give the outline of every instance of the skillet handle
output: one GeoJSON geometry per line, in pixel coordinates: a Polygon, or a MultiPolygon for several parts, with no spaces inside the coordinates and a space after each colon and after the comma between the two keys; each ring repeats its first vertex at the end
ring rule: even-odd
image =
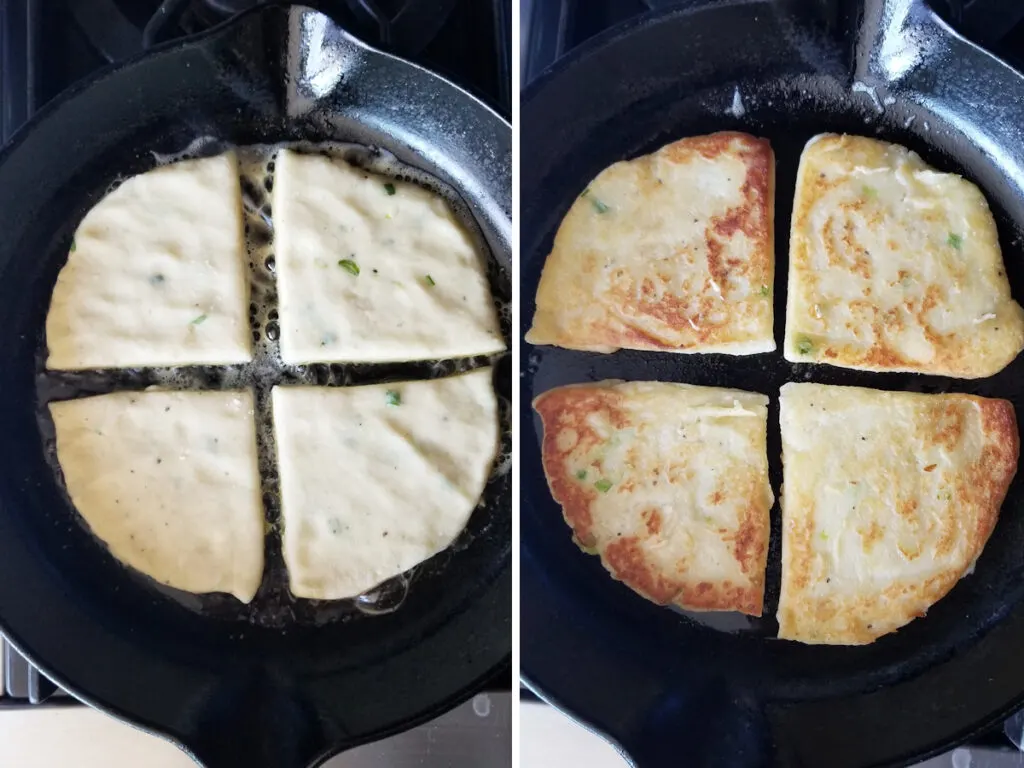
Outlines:
{"type": "Polygon", "coordinates": [[[309,768],[320,763],[319,757],[325,750],[324,745],[308,743],[297,733],[284,733],[280,728],[270,731],[256,730],[243,733],[226,732],[211,736],[209,740],[186,750],[204,768],[281,768],[309,768]]]}
{"type": "Polygon", "coordinates": [[[199,705],[199,713],[192,719],[193,731],[182,740],[184,749],[205,768],[309,768],[320,763],[327,756],[334,741],[324,731],[321,720],[311,706],[284,687],[273,683],[266,678],[253,678],[243,683],[224,686],[199,705]]]}
{"type": "Polygon", "coordinates": [[[689,768],[777,768],[782,765],[776,752],[765,716],[759,704],[733,692],[724,681],[707,681],[702,685],[696,685],[686,692],[668,688],[660,698],[646,709],[641,720],[620,743],[631,763],[638,768],[675,768],[683,764],[689,768]],[[685,730],[681,729],[680,723],[692,724],[685,730]]]}
{"type": "Polygon", "coordinates": [[[771,751],[761,748],[756,750],[744,745],[726,741],[713,741],[695,736],[694,731],[683,731],[677,727],[673,734],[664,734],[643,744],[637,744],[624,755],[635,768],[676,768],[682,764],[690,768],[777,768],[777,764],[770,759],[771,751]]]}
{"type": "Polygon", "coordinates": [[[952,155],[984,152],[987,164],[993,164],[998,172],[981,179],[987,193],[1017,197],[1023,194],[1024,143],[1021,128],[1024,124],[1024,102],[1016,96],[1024,90],[1024,76],[947,27],[924,0],[865,0],[863,22],[856,45],[855,79],[879,89],[878,94],[893,93],[906,108],[921,109],[921,118],[912,126],[915,131],[928,130],[925,119],[937,104],[962,127],[944,134],[933,133],[927,140],[952,155]]]}
{"type": "MultiPolygon", "coordinates": [[[[855,46],[855,79],[867,83],[877,82],[891,86],[907,79],[913,80],[917,73],[926,72],[925,81],[932,87],[936,68],[945,70],[947,66],[960,60],[959,55],[951,55],[950,45],[961,39],[950,32],[925,0],[864,0],[863,16],[857,28],[857,38],[855,46]]],[[[974,56],[980,52],[974,44],[962,41],[974,56]]]]}

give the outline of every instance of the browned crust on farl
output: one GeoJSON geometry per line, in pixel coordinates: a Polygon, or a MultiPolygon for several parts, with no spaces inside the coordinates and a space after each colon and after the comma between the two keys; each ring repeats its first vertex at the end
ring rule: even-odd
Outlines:
{"type": "MultiPolygon", "coordinates": [[[[738,132],[719,132],[710,135],[683,138],[665,147],[649,159],[661,155],[678,164],[691,162],[696,153],[710,161],[726,154],[736,154],[742,161],[747,172],[741,188],[742,203],[727,210],[723,215],[711,217],[705,226],[704,241],[711,278],[720,286],[728,285],[731,278],[748,278],[752,284],[770,284],[772,280],[773,254],[772,250],[774,157],[769,141],[738,132]],[[737,232],[742,232],[756,244],[748,261],[724,258],[728,242],[737,232]]],[[[600,343],[613,346],[655,350],[696,348],[733,341],[730,335],[733,331],[728,315],[722,323],[712,324],[707,320],[713,305],[711,296],[702,296],[696,312],[686,311],[692,297],[675,295],[665,289],[657,300],[657,288],[648,278],[640,288],[639,297],[631,280],[614,285],[610,301],[618,306],[628,315],[654,317],[676,332],[684,332],[688,337],[680,344],[669,345],[633,326],[595,328],[600,343]]],[[[690,286],[693,293],[703,293],[705,286],[690,286]]],[[[676,254],[682,259],[687,255],[681,248],[676,254]]]]}
{"type": "Polygon", "coordinates": [[[985,545],[997,521],[1000,509],[1017,470],[1020,449],[1019,434],[1014,407],[1010,401],[973,397],[980,409],[984,433],[990,441],[983,450],[982,457],[956,490],[956,497],[964,504],[973,503],[986,512],[979,516],[978,524],[972,544],[979,553],[985,545]]]}
{"type": "MultiPolygon", "coordinates": [[[[782,587],[794,596],[791,606],[780,608],[779,623],[796,631],[797,639],[807,642],[837,642],[830,630],[839,616],[843,621],[842,644],[854,645],[871,643],[884,633],[861,616],[879,615],[881,606],[897,606],[911,593],[925,608],[940,600],[952,589],[983,550],[997,522],[1000,509],[1016,472],[1019,456],[1019,436],[1014,409],[1009,401],[967,395],[937,396],[928,418],[921,420],[920,434],[925,444],[939,444],[952,451],[964,435],[966,418],[965,409],[972,403],[979,408],[984,443],[979,458],[957,476],[949,491],[960,509],[974,510],[975,524],[973,530],[960,531],[958,515],[947,515],[934,556],[946,556],[959,538],[965,537],[970,558],[961,569],[948,569],[913,585],[897,582],[876,594],[853,600],[850,596],[803,599],[811,585],[815,530],[812,518],[805,514],[788,513],[784,521],[789,573],[782,587]],[[820,635],[809,630],[826,628],[820,635]]],[[[895,514],[911,516],[918,502],[909,498],[898,501],[895,514]]],[[[860,531],[864,546],[870,546],[884,532],[874,529],[860,531]]],[[[783,506],[793,510],[795,505],[808,504],[807,500],[791,499],[783,506]]],[[[904,551],[903,555],[911,561],[922,553],[904,551]]],[[[922,471],[933,472],[936,465],[927,465],[922,471]]],[[[917,618],[925,615],[926,608],[916,613],[917,618]]]]}
{"type": "MultiPolygon", "coordinates": [[[[745,170],[739,191],[741,202],[718,214],[693,219],[694,226],[703,227],[703,240],[667,242],[670,267],[663,272],[653,269],[639,279],[623,268],[609,272],[607,287],[596,296],[577,294],[564,304],[565,297],[544,290],[548,276],[542,274],[536,319],[527,339],[573,348],[606,352],[621,348],[646,350],[697,351],[766,341],[741,323],[771,315],[771,300],[760,291],[774,284],[774,156],[769,141],[739,132],[728,131],[677,140],[653,153],[628,161],[637,198],[656,200],[665,193],[660,173],[667,163],[679,165],[728,157],[738,160],[745,170]],[[677,283],[676,264],[700,264],[707,259],[707,277],[677,283]],[[594,301],[586,323],[559,317],[565,307],[585,301],[594,301]],[[745,298],[731,297],[723,303],[720,292],[732,284],[749,283],[752,293],[745,298]],[[750,241],[749,258],[731,256],[730,242],[741,234],[750,241]],[[535,335],[541,315],[549,332],[537,340],[535,335]],[[571,324],[553,333],[560,320],[571,324]]],[[[582,196],[560,225],[550,263],[559,251],[565,259],[552,268],[563,282],[570,267],[579,270],[581,285],[591,286],[604,267],[598,252],[577,250],[570,244],[582,227],[579,209],[589,213],[590,204],[582,196]]],[[[601,173],[622,173],[621,162],[601,173]]],[[[602,175],[591,183],[600,186],[602,175]]]]}
{"type": "MultiPolygon", "coordinates": [[[[814,345],[814,360],[849,368],[882,371],[915,371],[966,378],[975,378],[992,375],[1011,361],[1014,354],[993,368],[1000,355],[987,348],[995,341],[985,338],[964,338],[963,331],[943,331],[930,320],[932,309],[957,299],[953,293],[944,296],[938,285],[928,285],[924,297],[906,299],[898,308],[884,309],[877,305],[870,286],[863,287],[863,298],[850,302],[851,311],[859,322],[847,321],[845,331],[854,331],[860,323],[870,327],[873,335],[871,346],[852,344],[844,338],[835,340],[815,334],[809,334],[814,345]],[[905,318],[911,318],[927,342],[932,356],[926,363],[902,353],[892,342],[906,327],[905,318]],[[973,348],[984,348],[993,359],[980,362],[970,352],[973,348]]],[[[836,204],[836,213],[841,214],[842,232],[837,232],[836,218],[827,218],[819,234],[811,224],[816,204],[832,190],[849,184],[849,177],[818,172],[814,164],[821,153],[839,148],[857,157],[897,145],[861,136],[824,134],[805,148],[801,163],[808,162],[810,167],[801,170],[797,185],[790,243],[791,269],[802,268],[801,280],[815,290],[819,280],[810,266],[809,242],[821,243],[830,267],[837,267],[868,281],[872,276],[872,259],[878,259],[879,253],[869,253],[859,241],[854,230],[853,218],[862,221],[865,228],[879,233],[892,226],[883,210],[865,196],[836,204]]],[[[990,230],[994,239],[996,224],[981,193],[977,204],[983,208],[986,221],[981,230],[990,230]]],[[[925,221],[935,220],[937,213],[924,209],[918,215],[925,221]]],[[[957,275],[958,281],[975,265],[966,261],[957,275]]],[[[899,248],[891,236],[885,246],[891,253],[899,248]]],[[[899,280],[915,280],[916,276],[900,271],[899,280]]],[[[1010,316],[1002,320],[1010,324],[1010,316]]]]}
{"type": "Polygon", "coordinates": [[[620,396],[610,388],[588,385],[558,387],[542,394],[534,400],[533,407],[540,416],[544,427],[542,447],[542,462],[552,496],[562,507],[564,517],[580,547],[589,550],[597,544],[591,529],[592,523],[590,505],[598,492],[590,487],[573,481],[565,471],[565,458],[579,446],[595,445],[602,440],[586,422],[587,415],[599,411],[606,412],[613,424],[622,425],[625,417],[619,406],[620,396]],[[559,446],[559,436],[573,431],[578,437],[568,449],[559,446]]]}
{"type": "MultiPolygon", "coordinates": [[[[763,491],[754,479],[745,495],[751,501],[743,512],[736,530],[719,529],[719,535],[731,543],[733,555],[750,584],[735,584],[728,580],[714,583],[688,578],[686,560],[676,562],[674,574],[652,565],[645,553],[638,535],[623,535],[611,540],[599,541],[595,534],[591,506],[600,493],[592,485],[578,481],[570,475],[567,458],[599,444],[602,440],[588,423],[588,417],[601,411],[616,428],[629,424],[623,405],[623,396],[614,386],[618,381],[598,384],[572,385],[552,389],[538,396],[532,403],[543,424],[542,461],[549,488],[555,501],[561,505],[564,519],[572,530],[575,542],[583,550],[600,556],[603,564],[612,576],[642,596],[660,605],[675,604],[686,609],[702,611],[737,611],[754,616],[762,615],[769,521],[767,509],[757,507],[763,491]]],[[[641,511],[641,519],[647,536],[654,537],[661,533],[663,521],[660,510],[652,508],[641,511]]],[[[596,460],[588,467],[593,477],[601,474],[600,460],[596,460]]],[[[621,489],[628,492],[628,482],[621,489]]]]}

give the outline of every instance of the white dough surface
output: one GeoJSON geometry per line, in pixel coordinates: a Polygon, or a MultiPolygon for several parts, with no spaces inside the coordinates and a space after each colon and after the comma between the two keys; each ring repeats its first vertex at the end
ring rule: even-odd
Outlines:
{"type": "Polygon", "coordinates": [[[490,367],[466,374],[434,380],[354,387],[275,387],[272,395],[283,510],[283,549],[293,595],[313,599],[339,599],[357,595],[446,549],[464,528],[481,497],[498,449],[498,415],[490,367]]]}
{"type": "Polygon", "coordinates": [[[226,592],[247,603],[252,600],[262,580],[264,527],[252,398],[250,391],[175,392],[170,391],[121,392],[49,404],[56,430],[58,458],[72,502],[94,534],[104,541],[115,558],[163,584],[193,593],[226,592]]]}
{"type": "Polygon", "coordinates": [[[147,366],[238,363],[251,360],[251,339],[248,318],[249,289],[237,161],[232,152],[209,158],[178,162],[129,178],[98,202],[86,215],[76,231],[67,262],[59,273],[46,322],[49,368],[69,370],[147,366]]]}
{"type": "Polygon", "coordinates": [[[280,308],[281,354],[285,363],[338,362],[384,362],[449,358],[496,353],[505,350],[483,258],[443,197],[417,186],[370,173],[335,158],[283,149],[277,154],[272,206],[280,308]]]}

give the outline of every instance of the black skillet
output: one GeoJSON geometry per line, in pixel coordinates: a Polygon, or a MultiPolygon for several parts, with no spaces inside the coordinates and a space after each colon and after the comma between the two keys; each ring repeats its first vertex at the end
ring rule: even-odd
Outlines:
{"type": "MultiPolygon", "coordinates": [[[[521,661],[523,677],[538,694],[608,737],[639,766],[796,766],[810,768],[901,764],[943,750],[1005,716],[1024,701],[1024,488],[1015,481],[977,569],[921,619],[867,647],[810,647],[775,639],[779,573],[779,510],[775,506],[764,619],[747,621],[738,616],[686,615],[648,603],[608,577],[597,560],[578,551],[545,484],[539,456],[540,425],[527,403],[556,384],[607,379],[653,379],[749,389],[770,394],[769,455],[776,494],[781,480],[777,398],[780,385],[793,379],[929,392],[964,391],[1011,399],[1024,417],[1024,357],[991,379],[974,382],[923,376],[856,373],[826,366],[789,365],[779,352],[738,358],[629,352],[601,355],[522,345],[521,661]]],[[[1024,252],[1019,233],[1024,217],[1024,77],[949,30],[920,0],[870,0],[866,3],[790,0],[689,4],[643,17],[593,40],[549,72],[524,94],[521,118],[523,154],[521,196],[523,330],[530,325],[539,273],[561,217],[592,176],[612,162],[647,152],[676,138],[730,128],[770,138],[777,156],[775,337],[781,342],[786,294],[788,224],[799,152],[811,135],[830,130],[877,136],[907,145],[939,168],[959,172],[982,186],[996,214],[1014,296],[1024,300],[1024,252]]]]}
{"type": "MultiPolygon", "coordinates": [[[[207,767],[254,766],[297,768],[320,763],[334,753],[425,721],[471,695],[509,661],[511,646],[511,500],[509,475],[495,478],[457,545],[417,569],[406,600],[397,611],[374,616],[347,606],[291,600],[283,586],[279,538],[268,535],[268,571],[251,607],[225,597],[184,600],[122,567],[79,524],[46,460],[37,415],[40,350],[49,295],[79,219],[115,178],[154,166],[153,152],[177,152],[201,135],[214,138],[213,147],[293,140],[339,139],[380,146],[457,188],[494,253],[493,287],[509,298],[511,261],[511,131],[509,125],[471,96],[431,73],[366,47],[308,8],[267,7],[194,39],[156,50],[74,89],[47,108],[0,153],[0,570],[0,631],[51,678],[91,705],[176,742],[207,767]]],[[[423,373],[392,367],[380,374],[364,366],[352,375],[358,380],[423,373]]],[[[499,395],[510,399],[511,373],[506,361],[495,378],[499,395]]]]}

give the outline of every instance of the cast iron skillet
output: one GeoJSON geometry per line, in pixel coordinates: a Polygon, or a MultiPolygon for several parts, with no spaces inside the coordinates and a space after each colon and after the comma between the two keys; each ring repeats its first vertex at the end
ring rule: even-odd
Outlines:
{"type": "MultiPolygon", "coordinates": [[[[1015,481],[977,569],[921,619],[867,647],[812,647],[775,639],[779,573],[779,509],[775,506],[764,619],[747,621],[738,616],[686,615],[648,603],[608,577],[597,560],[578,551],[546,486],[540,462],[540,423],[527,405],[522,411],[521,596],[523,677],[540,695],[601,732],[641,766],[855,766],[899,764],[943,749],[1011,712],[1024,698],[1024,492],[1015,481]]],[[[789,219],[799,152],[810,137],[825,130],[875,135],[910,146],[939,168],[960,172],[981,185],[996,212],[1013,293],[1024,300],[1024,253],[1017,229],[1024,220],[1024,77],[952,32],[918,0],[851,2],[753,1],[696,4],[652,14],[608,33],[558,65],[524,95],[522,114],[522,328],[530,326],[539,272],[560,219],[589,180],[611,162],[647,152],[676,138],[724,129],[744,130],[770,139],[777,155],[775,337],[781,344],[785,305],[789,219]],[[737,88],[743,109],[732,109],[737,88]]],[[[924,376],[856,373],[826,366],[788,364],[779,352],[739,358],[626,352],[601,355],[522,345],[524,403],[555,385],[612,378],[665,380],[750,389],[770,395],[769,450],[772,484],[778,494],[781,476],[777,397],[780,385],[792,379],[928,392],[959,391],[1009,398],[1024,417],[1024,357],[993,378],[975,382],[924,376]]]]}
{"type": "MultiPolygon", "coordinates": [[[[228,608],[229,598],[180,600],[119,565],[79,524],[46,461],[37,416],[37,368],[49,295],[79,219],[116,177],[153,167],[153,151],[176,152],[201,135],[215,138],[214,145],[333,139],[376,145],[454,185],[475,217],[495,257],[495,288],[508,299],[511,264],[511,133],[509,125],[471,96],[431,73],[368,48],[310,9],[270,6],[197,38],[166,47],[99,76],[48,106],[0,155],[0,578],[0,631],[49,676],[91,705],[176,741],[203,765],[295,767],[318,764],[340,750],[416,725],[467,698],[510,660],[510,477],[494,479],[458,544],[418,569],[404,604],[396,612],[373,616],[283,596],[279,537],[268,536],[268,571],[253,606],[228,608]]],[[[499,395],[510,399],[511,371],[506,361],[496,374],[499,395]]],[[[379,374],[363,366],[359,380],[402,375],[401,367],[379,374]]]]}

